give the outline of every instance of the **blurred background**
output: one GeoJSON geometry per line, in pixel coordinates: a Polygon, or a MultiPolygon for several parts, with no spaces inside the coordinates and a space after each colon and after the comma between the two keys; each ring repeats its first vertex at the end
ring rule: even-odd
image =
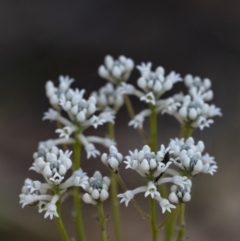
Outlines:
{"type": "MultiPolygon", "coordinates": [[[[89,1],[31,0],[11,1],[4,0],[0,2],[0,84],[0,164],[0,241],[54,240],[61,240],[54,222],[43,218],[34,207],[21,208],[18,197],[25,178],[40,179],[43,177],[28,170],[32,163],[32,155],[40,141],[56,137],[54,124],[42,120],[43,113],[50,107],[45,96],[45,81],[50,80],[57,82],[59,75],[68,75],[76,79],[72,87],[85,88],[88,93],[107,83],[97,75],[98,66],[102,64],[105,55],[110,54],[116,58],[122,54],[132,58],[137,63],[152,61],[154,68],[161,65],[168,71],[174,70],[184,76],[189,73],[195,76],[211,78],[215,95],[213,103],[222,109],[223,118],[214,118],[215,124],[203,131],[197,131],[193,134],[197,140],[203,140],[210,155],[215,156],[219,169],[215,176],[199,175],[194,180],[192,201],[187,205],[187,223],[186,240],[200,241],[205,240],[239,240],[240,236],[240,194],[239,190],[240,178],[239,144],[240,134],[240,2],[236,0],[226,1],[203,0],[187,1],[157,1],[148,3],[141,1],[89,1]]],[[[151,236],[147,222],[143,220],[131,205],[127,208],[122,204],[123,231],[125,240],[149,240],[151,236]]],[[[129,150],[140,149],[143,144],[134,130],[127,126],[129,119],[126,110],[122,107],[117,122],[117,140],[119,150],[126,155],[129,150]]],[[[159,118],[159,143],[168,144],[169,140],[177,135],[179,126],[176,120],[166,115],[159,118]]],[[[89,240],[99,240],[96,207],[84,205],[84,214],[89,240]]],[[[96,169],[101,169],[105,175],[109,172],[99,159],[84,160],[84,168],[91,176],[96,169]]],[[[122,168],[121,172],[130,188],[135,188],[143,182],[139,176],[122,168]]],[[[63,206],[63,217],[71,236],[75,235],[70,215],[71,211],[71,202],[66,202],[63,206]]],[[[109,240],[114,240],[110,219],[108,223],[109,240]]],[[[148,202],[140,195],[136,198],[147,209],[148,202]]],[[[91,129],[88,133],[105,135],[105,128],[96,131],[91,129]]],[[[145,106],[133,98],[137,112],[145,106]]],[[[139,75],[135,69],[129,82],[134,83],[139,75]]],[[[163,217],[159,207],[159,220],[163,217]]],[[[109,205],[106,204],[107,213],[110,213],[109,205]]]]}

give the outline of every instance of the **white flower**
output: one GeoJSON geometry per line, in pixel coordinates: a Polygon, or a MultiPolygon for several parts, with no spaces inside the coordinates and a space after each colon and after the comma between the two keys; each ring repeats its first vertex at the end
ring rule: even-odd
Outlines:
{"type": "MultiPolygon", "coordinates": [[[[167,113],[174,116],[182,125],[186,125],[192,128],[200,128],[202,131],[205,127],[209,127],[213,122],[212,117],[217,116],[221,116],[222,114],[220,108],[215,107],[215,105],[210,105],[205,102],[212,98],[212,91],[206,90],[204,86],[204,88],[199,87],[200,89],[194,86],[195,87],[190,87],[189,91],[189,95],[183,96],[182,94],[176,95],[171,98],[166,99],[158,101],[156,105],[157,105],[157,110],[162,112],[162,114],[167,113]]],[[[190,76],[191,81],[193,81],[190,76]]]]}
{"type": "Polygon", "coordinates": [[[85,172],[83,172],[81,168],[73,173],[71,177],[70,177],[64,182],[59,185],[59,188],[64,190],[70,187],[74,186],[78,186],[83,188],[83,189],[87,188],[88,184],[88,179],[89,179],[85,172]]]}
{"type": "Polygon", "coordinates": [[[175,83],[182,80],[179,74],[176,74],[173,70],[170,74],[166,76],[164,76],[165,72],[164,68],[160,66],[156,68],[156,70],[155,71],[151,71],[151,64],[150,62],[146,64],[142,63],[142,65],[136,67],[139,69],[141,76],[138,80],[137,83],[140,88],[146,93],[148,93],[152,92],[156,99],[159,99],[162,94],[167,91],[171,89],[175,83]]]}
{"type": "Polygon", "coordinates": [[[176,208],[173,204],[169,203],[170,202],[166,199],[161,199],[159,202],[160,205],[162,209],[162,213],[165,213],[165,211],[171,212],[171,209],[176,208]]]}
{"type": "Polygon", "coordinates": [[[66,126],[62,129],[58,129],[54,132],[59,133],[59,137],[61,138],[62,137],[66,138],[68,140],[70,135],[72,134],[73,130],[71,127],[67,126],[66,126]]]}
{"type": "Polygon", "coordinates": [[[92,143],[87,143],[89,144],[85,145],[85,149],[87,153],[87,159],[89,159],[91,157],[96,158],[99,154],[100,156],[100,153],[95,147],[92,143]]]}
{"type": "Polygon", "coordinates": [[[138,64],[137,69],[140,71],[141,75],[146,76],[148,76],[151,71],[152,63],[150,62],[146,63],[141,63],[141,65],[139,65],[138,64]]]}
{"type": "Polygon", "coordinates": [[[41,213],[42,213],[42,212],[47,210],[47,206],[48,202],[44,201],[39,201],[38,206],[38,212],[41,213]]]}
{"type": "Polygon", "coordinates": [[[150,195],[152,199],[153,198],[156,196],[159,196],[160,198],[160,194],[157,190],[157,187],[155,186],[153,182],[148,182],[147,191],[146,191],[144,196],[146,197],[150,195]]]}
{"type": "Polygon", "coordinates": [[[70,87],[70,86],[74,80],[73,78],[69,78],[69,76],[61,76],[63,75],[59,76],[59,81],[60,81],[59,85],[59,89],[62,91],[67,91],[70,87]]]}
{"type": "Polygon", "coordinates": [[[59,82],[60,82],[58,87],[54,86],[53,82],[52,81],[48,81],[46,84],[46,94],[49,99],[50,104],[56,109],[59,110],[60,108],[59,102],[62,97],[63,96],[67,95],[67,93],[69,90],[71,84],[74,80],[75,79],[70,79],[69,76],[59,76],[59,82]]]}
{"type": "Polygon", "coordinates": [[[202,155],[202,160],[201,158],[203,165],[203,167],[202,172],[211,174],[212,175],[217,171],[218,167],[214,159],[214,157],[211,157],[207,152],[203,157],[202,155]]]}
{"type": "Polygon", "coordinates": [[[46,212],[44,216],[44,218],[47,218],[49,216],[50,219],[53,219],[54,216],[59,217],[58,213],[57,212],[57,208],[55,204],[49,203],[48,203],[46,207],[46,212]]]}
{"type": "Polygon", "coordinates": [[[108,190],[110,183],[110,179],[107,177],[102,177],[101,173],[98,171],[96,171],[92,177],[88,179],[88,185],[84,188],[87,193],[83,195],[83,201],[87,203],[90,203],[94,205],[100,202],[102,202],[106,200],[109,196],[108,190]]]}
{"type": "Polygon", "coordinates": [[[108,55],[107,55],[104,60],[105,65],[101,65],[98,70],[99,75],[103,78],[114,83],[115,84],[119,84],[122,82],[123,82],[127,81],[134,67],[134,64],[133,60],[122,55],[116,60],[114,60],[112,56],[108,55]]]}
{"type": "Polygon", "coordinates": [[[104,87],[100,88],[99,92],[93,92],[92,95],[96,97],[96,105],[103,111],[109,108],[112,110],[117,111],[124,103],[124,99],[120,90],[120,87],[114,88],[113,84],[111,83],[107,83],[104,87]]]}
{"type": "Polygon", "coordinates": [[[47,204],[46,208],[46,212],[44,216],[44,218],[47,218],[49,216],[50,219],[53,219],[54,215],[55,217],[59,217],[59,216],[57,212],[57,208],[56,203],[58,201],[59,197],[58,195],[54,195],[51,201],[49,201],[51,202],[47,204]]]}
{"type": "Polygon", "coordinates": [[[134,93],[135,89],[135,87],[133,85],[125,83],[122,83],[119,89],[120,93],[122,94],[126,94],[130,95],[134,93]]]}
{"type": "Polygon", "coordinates": [[[163,100],[161,100],[157,101],[157,106],[158,112],[159,110],[162,114],[167,113],[171,114],[175,112],[176,112],[181,105],[181,104],[172,98],[170,96],[170,98],[163,100]]]}
{"type": "Polygon", "coordinates": [[[43,120],[48,119],[53,121],[57,120],[58,116],[59,118],[59,113],[56,111],[50,108],[47,113],[46,111],[44,114],[43,120]]]}
{"type": "Polygon", "coordinates": [[[71,162],[70,156],[72,152],[68,151],[64,152],[56,147],[54,147],[48,148],[42,145],[40,145],[38,151],[39,152],[34,153],[34,162],[31,168],[30,169],[42,174],[49,182],[58,185],[61,183],[68,169],[70,169],[72,165],[72,160],[71,162]]]}
{"type": "Polygon", "coordinates": [[[147,103],[151,103],[149,104],[155,105],[156,104],[156,100],[154,94],[151,92],[148,93],[140,98],[141,101],[145,101],[147,103]]]}
{"type": "Polygon", "coordinates": [[[202,156],[202,152],[203,152],[205,147],[203,141],[198,141],[195,145],[194,139],[191,137],[186,140],[180,139],[171,140],[169,146],[172,151],[174,156],[175,156],[174,164],[178,166],[187,175],[193,176],[201,172],[206,173],[210,173],[212,176],[214,172],[216,172],[217,167],[216,163],[213,158],[209,156],[209,154],[202,156]]]}
{"type": "Polygon", "coordinates": [[[130,201],[134,198],[134,194],[133,191],[126,191],[126,192],[122,194],[118,194],[117,197],[121,198],[120,203],[126,202],[125,203],[125,205],[128,206],[129,202],[130,201]]]}
{"type": "Polygon", "coordinates": [[[191,190],[192,184],[191,180],[187,179],[186,182],[183,187],[181,186],[173,185],[171,188],[171,193],[169,195],[169,199],[171,202],[176,204],[188,202],[191,200],[191,190]]]}
{"type": "Polygon", "coordinates": [[[206,119],[205,117],[201,116],[200,116],[195,123],[194,122],[192,126],[197,128],[197,127],[201,128],[199,129],[202,130],[206,127],[207,127],[209,128],[211,123],[212,124],[215,122],[211,119],[206,119]]]}
{"type": "Polygon", "coordinates": [[[102,162],[106,165],[116,173],[118,172],[120,165],[122,162],[123,158],[122,154],[118,152],[118,149],[114,146],[110,146],[109,151],[109,156],[107,153],[103,153],[101,157],[102,162]]]}
{"type": "Polygon", "coordinates": [[[161,150],[156,154],[152,152],[149,146],[145,145],[142,149],[141,151],[135,150],[134,152],[130,152],[130,156],[126,156],[125,159],[124,163],[128,164],[127,165],[126,168],[130,168],[137,171],[140,175],[147,178],[148,180],[157,181],[160,177],[166,170],[172,162],[169,157],[169,148],[165,149],[164,145],[161,146],[161,150]]]}
{"type": "Polygon", "coordinates": [[[151,113],[152,112],[148,109],[147,109],[145,110],[144,110],[135,116],[133,120],[130,121],[128,125],[131,126],[133,126],[135,129],[138,128],[142,129],[144,120],[147,115],[148,117],[151,113]]]}

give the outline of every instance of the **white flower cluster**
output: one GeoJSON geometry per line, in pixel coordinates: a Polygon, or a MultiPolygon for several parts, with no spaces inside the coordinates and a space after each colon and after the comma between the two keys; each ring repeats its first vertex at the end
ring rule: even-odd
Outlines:
{"type": "Polygon", "coordinates": [[[124,99],[120,91],[120,87],[118,87],[114,88],[114,85],[111,83],[107,83],[105,86],[101,87],[99,91],[97,92],[93,92],[92,95],[95,96],[96,100],[96,104],[99,109],[103,111],[110,109],[110,110],[117,111],[124,103],[124,99]]]}
{"type": "Polygon", "coordinates": [[[101,157],[102,162],[112,170],[116,173],[118,173],[120,165],[122,162],[123,158],[122,154],[118,152],[117,148],[114,146],[110,146],[109,151],[109,156],[107,153],[103,153],[101,157]]]}
{"type": "MultiPolygon", "coordinates": [[[[59,101],[59,105],[61,106],[64,111],[66,111],[71,121],[70,123],[66,121],[63,117],[54,117],[59,121],[63,123],[61,124],[70,124],[71,129],[75,129],[73,128],[74,126],[76,130],[76,125],[80,125],[84,130],[90,126],[94,126],[96,128],[100,125],[101,125],[107,122],[114,122],[114,118],[113,113],[109,112],[101,112],[98,116],[94,115],[97,110],[96,104],[96,100],[95,96],[90,96],[87,100],[83,98],[83,96],[85,92],[85,90],[83,90],[79,91],[78,89],[74,90],[73,89],[69,89],[67,93],[64,95],[62,95],[59,101]]],[[[44,119],[46,119],[55,120],[48,115],[45,115],[44,119]]]]}
{"type": "MultiPolygon", "coordinates": [[[[165,70],[162,66],[157,67],[155,71],[151,71],[152,64],[149,62],[138,66],[137,67],[141,75],[138,79],[137,82],[138,87],[142,89],[142,91],[138,90],[133,85],[124,83],[121,84],[120,92],[124,94],[137,96],[141,100],[155,107],[155,112],[164,114],[165,113],[172,115],[179,121],[181,125],[185,125],[191,128],[200,128],[201,130],[213,123],[212,117],[222,115],[220,108],[219,108],[212,104],[206,103],[212,100],[213,96],[213,92],[211,89],[211,81],[206,78],[202,80],[200,77],[193,77],[192,75],[188,75],[183,79],[189,93],[186,95],[180,93],[166,99],[160,99],[163,94],[171,89],[176,82],[182,81],[180,75],[172,71],[167,75],[165,75],[165,70]]],[[[133,126],[135,128],[142,128],[144,120],[148,116],[153,112],[149,109],[145,109],[139,113],[129,122],[129,126],[133,126]]]]}
{"type": "Polygon", "coordinates": [[[174,116],[182,125],[187,125],[193,128],[198,128],[203,129],[210,126],[214,122],[211,118],[215,116],[221,116],[221,110],[214,105],[205,102],[212,100],[213,96],[213,92],[214,91],[210,90],[211,85],[211,81],[208,79],[201,80],[199,77],[192,77],[191,75],[187,75],[184,80],[185,85],[188,87],[189,93],[188,95],[178,94],[174,96],[164,100],[160,100],[158,104],[158,110],[163,113],[167,113],[174,116]]]}
{"type": "Polygon", "coordinates": [[[151,70],[152,64],[153,63],[148,62],[147,64],[143,63],[136,68],[140,71],[141,75],[137,82],[138,86],[146,93],[148,93],[152,92],[156,100],[164,93],[172,88],[175,83],[182,80],[179,74],[177,74],[173,71],[165,77],[165,72],[164,68],[160,66],[156,68],[155,72],[151,70]]]}
{"type": "Polygon", "coordinates": [[[48,181],[56,185],[60,184],[64,178],[64,176],[69,168],[71,168],[72,164],[70,157],[72,153],[73,152],[66,151],[65,153],[61,150],[54,146],[52,148],[48,149],[42,145],[40,145],[38,149],[38,152],[33,153],[34,162],[31,168],[30,169],[42,174],[45,178],[48,181]]]}
{"type": "Polygon", "coordinates": [[[133,190],[129,190],[122,194],[119,194],[118,197],[122,199],[120,202],[124,202],[127,207],[129,202],[133,199],[136,194],[143,192],[145,193],[145,197],[149,196],[159,202],[163,212],[163,214],[166,210],[170,212],[172,208],[176,207],[166,199],[161,197],[161,195],[158,190],[157,186],[169,182],[180,188],[184,189],[188,182],[187,177],[183,176],[175,175],[171,177],[161,177],[166,171],[172,162],[172,160],[169,155],[171,152],[169,148],[165,148],[164,145],[161,145],[161,149],[156,154],[150,150],[149,146],[145,145],[140,151],[136,150],[134,152],[130,151],[130,156],[126,156],[124,161],[127,165],[125,169],[130,168],[136,171],[149,182],[146,184],[148,185],[139,187],[133,190]]]}
{"type": "MultiPolygon", "coordinates": [[[[52,121],[57,121],[64,126],[60,129],[55,130],[59,135],[60,139],[54,140],[50,140],[43,144],[49,147],[54,145],[65,144],[70,144],[74,142],[74,140],[70,138],[73,133],[80,131],[79,133],[91,126],[95,128],[108,122],[114,123],[115,116],[113,111],[103,111],[96,115],[98,109],[96,105],[97,97],[96,95],[92,95],[87,99],[82,98],[86,90],[71,89],[70,86],[73,80],[68,77],[59,76],[59,87],[55,87],[52,81],[48,81],[46,85],[46,93],[54,109],[49,109],[44,115],[43,120],[48,119],[52,121]],[[60,111],[63,111],[67,113],[68,119],[61,115],[60,111]]],[[[101,142],[98,137],[90,137],[91,141],[81,133],[77,136],[84,146],[87,153],[87,157],[90,158],[91,156],[95,157],[100,154],[93,144],[94,142],[102,144],[108,147],[114,143],[106,138],[102,138],[101,142]]],[[[116,99],[119,105],[122,97],[120,94],[116,99]]],[[[110,92],[111,87],[106,87],[110,92]]]]}
{"type": "Polygon", "coordinates": [[[96,171],[93,176],[94,177],[89,178],[88,182],[85,188],[83,189],[87,192],[82,196],[83,201],[86,203],[95,205],[106,200],[109,196],[108,188],[109,188],[110,183],[110,179],[107,177],[102,177],[101,173],[98,171],[96,171]]]}
{"type": "Polygon", "coordinates": [[[126,82],[129,78],[134,67],[134,63],[133,60],[122,55],[116,60],[114,60],[112,56],[108,55],[107,55],[104,60],[104,64],[106,65],[101,65],[98,70],[99,76],[117,85],[121,84],[122,82],[126,82]]]}
{"type": "Polygon", "coordinates": [[[164,68],[160,66],[155,69],[157,70],[153,71],[151,69],[152,64],[150,62],[146,64],[144,63],[143,62],[141,66],[137,66],[140,72],[141,76],[137,81],[138,87],[142,89],[144,91],[141,91],[137,90],[134,86],[130,84],[122,83],[121,90],[122,93],[125,94],[134,95],[138,97],[142,101],[144,101],[149,104],[156,105],[159,99],[165,92],[170,90],[176,82],[181,81],[182,79],[179,74],[177,74],[173,71],[165,77],[165,72],[164,68]]]}
{"type": "Polygon", "coordinates": [[[204,173],[208,173],[212,175],[216,172],[218,167],[217,166],[216,162],[214,161],[214,157],[209,156],[209,154],[201,155],[204,150],[204,144],[201,140],[196,144],[195,145],[194,139],[191,137],[186,140],[177,138],[173,140],[171,140],[169,146],[173,156],[175,157],[174,164],[176,165],[183,171],[184,175],[190,176],[191,177],[201,172],[204,173]]]}
{"type": "Polygon", "coordinates": [[[50,150],[40,145],[38,152],[33,153],[34,161],[33,165],[30,169],[42,174],[46,181],[46,184],[39,181],[34,181],[30,179],[26,179],[22,188],[22,193],[19,195],[20,199],[20,205],[21,203],[23,208],[27,205],[37,205],[40,213],[45,211],[44,217],[46,218],[49,216],[51,220],[54,216],[58,218],[57,207],[56,203],[59,201],[61,195],[70,187],[75,186],[81,187],[85,189],[88,184],[88,176],[80,169],[76,171],[63,183],[64,176],[67,170],[71,167],[72,163],[70,159],[71,152],[67,151],[65,153],[61,150],[56,147],[52,147],[50,150]]]}
{"type": "Polygon", "coordinates": [[[149,146],[145,145],[140,151],[136,150],[133,151],[135,152],[129,151],[130,155],[125,157],[125,159],[124,163],[128,164],[127,165],[125,169],[130,168],[136,171],[142,176],[148,179],[148,180],[155,181],[163,174],[172,162],[169,158],[169,148],[165,148],[164,145],[161,145],[161,149],[156,153],[152,152],[149,146]]]}
{"type": "Polygon", "coordinates": [[[177,204],[188,202],[191,200],[191,191],[192,183],[190,179],[187,179],[186,182],[182,188],[182,186],[172,185],[171,189],[171,193],[169,195],[169,199],[172,203],[177,204]]]}
{"type": "Polygon", "coordinates": [[[61,75],[60,77],[59,75],[59,85],[60,86],[56,87],[53,82],[49,80],[46,84],[45,89],[46,87],[46,94],[49,99],[50,104],[56,109],[61,109],[61,107],[59,105],[60,100],[62,96],[66,95],[69,89],[71,84],[74,80],[74,79],[68,77],[70,76],[65,76],[65,77],[61,75]]]}

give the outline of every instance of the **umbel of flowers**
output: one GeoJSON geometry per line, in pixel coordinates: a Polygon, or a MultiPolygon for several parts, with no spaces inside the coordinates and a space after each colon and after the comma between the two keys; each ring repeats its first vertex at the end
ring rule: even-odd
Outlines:
{"type": "Polygon", "coordinates": [[[100,236],[102,241],[110,240],[107,231],[107,219],[104,213],[103,202],[109,198],[112,205],[112,212],[115,240],[123,241],[123,232],[121,226],[120,210],[119,203],[123,203],[127,206],[133,205],[140,214],[149,222],[151,227],[152,241],[157,241],[159,232],[165,230],[165,241],[175,240],[180,241],[185,240],[185,204],[193,199],[191,192],[195,175],[203,173],[212,175],[216,172],[218,167],[215,158],[204,152],[205,146],[203,141],[195,141],[192,136],[193,130],[198,129],[202,130],[213,123],[213,117],[222,115],[220,109],[213,104],[209,103],[213,98],[212,84],[208,78],[203,79],[189,75],[183,78],[174,71],[167,73],[163,67],[159,65],[154,71],[150,62],[135,66],[140,75],[136,80],[137,88],[132,84],[127,83],[135,67],[133,60],[122,55],[116,60],[108,54],[104,60],[104,64],[99,67],[98,72],[100,77],[108,81],[105,85],[98,90],[94,90],[88,97],[84,97],[86,90],[70,87],[75,80],[67,76],[60,76],[58,86],[52,81],[47,81],[45,88],[51,107],[44,115],[43,119],[56,122],[57,126],[55,131],[60,137],[39,142],[38,149],[33,155],[34,160],[30,169],[38,173],[43,177],[39,180],[25,179],[20,196],[20,203],[22,207],[29,206],[37,206],[39,213],[45,212],[44,218],[56,219],[61,235],[64,241],[76,240],[83,241],[87,240],[85,232],[84,221],[81,207],[87,203],[97,208],[98,215],[97,220],[100,227],[100,236]],[[128,155],[124,155],[116,146],[118,142],[115,137],[115,120],[120,109],[125,105],[131,118],[128,124],[138,130],[145,144],[139,150],[135,145],[131,146],[128,155]],[[179,137],[171,139],[168,145],[158,145],[157,119],[159,114],[166,114],[174,116],[179,122],[181,126],[179,137]],[[61,216],[61,203],[71,195],[74,203],[74,218],[76,226],[76,237],[69,237],[61,216]],[[86,160],[81,154],[82,147],[85,149],[87,159],[94,158],[100,159],[110,172],[110,176],[104,176],[97,170],[93,172],[93,176],[89,176],[81,169],[81,163],[86,160]],[[126,169],[130,176],[132,171],[136,171],[145,183],[130,191],[120,175],[126,169]],[[166,99],[162,98],[163,94],[172,89],[177,82],[183,82],[188,90],[188,94],[176,93],[166,99]],[[107,137],[91,136],[84,134],[90,127],[97,128],[105,123],[108,127],[107,137]],[[133,95],[147,104],[147,108],[136,115],[129,97],[133,95]],[[135,196],[141,192],[149,200],[149,210],[144,210],[137,201],[135,196]],[[146,133],[144,129],[144,120],[149,116],[150,134],[146,133]],[[108,153],[101,153],[94,145],[100,144],[109,149],[108,153]],[[159,223],[156,203],[160,207],[163,214],[159,223]],[[121,168],[125,163],[125,169],[121,168]],[[118,183],[122,190],[118,189],[118,183]],[[166,186],[167,182],[171,186],[166,186]]]}

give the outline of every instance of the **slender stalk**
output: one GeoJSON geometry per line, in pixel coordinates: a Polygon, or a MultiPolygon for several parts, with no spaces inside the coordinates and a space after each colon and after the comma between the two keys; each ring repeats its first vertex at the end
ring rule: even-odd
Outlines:
{"type": "MultiPolygon", "coordinates": [[[[157,151],[157,114],[155,108],[155,106],[151,105],[150,106],[151,111],[150,120],[150,134],[151,132],[150,146],[152,151],[155,152],[157,151]]],[[[152,237],[152,241],[157,241],[158,233],[157,221],[156,208],[155,200],[152,198],[150,198],[150,202],[151,218],[152,237]]]]}
{"type": "Polygon", "coordinates": [[[180,229],[178,234],[177,241],[182,241],[184,240],[185,226],[185,204],[180,204],[180,229]]]}
{"type": "MultiPolygon", "coordinates": [[[[74,187],[73,192],[73,197],[75,212],[75,221],[78,239],[81,241],[85,241],[85,233],[83,224],[82,211],[81,204],[81,200],[79,191],[79,187],[74,187]]],[[[75,171],[79,169],[81,165],[81,143],[78,137],[77,136],[81,133],[81,129],[80,129],[75,133],[74,152],[74,157],[73,170],[75,171]]]]}
{"type": "Polygon", "coordinates": [[[75,171],[79,169],[81,165],[81,143],[78,137],[78,136],[81,132],[81,129],[77,130],[79,131],[76,131],[75,135],[74,144],[74,157],[73,170],[75,171]]]}
{"type": "Polygon", "coordinates": [[[58,216],[60,217],[56,218],[56,222],[62,237],[63,241],[70,241],[69,237],[68,236],[65,228],[60,215],[58,216]]]}
{"type": "MultiPolygon", "coordinates": [[[[131,119],[133,119],[135,117],[135,113],[130,99],[128,95],[124,95],[124,99],[127,110],[131,119]]],[[[145,140],[147,140],[147,136],[144,130],[139,128],[137,128],[137,130],[142,138],[145,140]]]]}
{"type": "Polygon", "coordinates": [[[113,123],[108,122],[108,134],[110,139],[113,140],[115,139],[115,132],[113,123]]]}
{"type": "Polygon", "coordinates": [[[163,221],[162,223],[158,225],[158,229],[159,231],[169,222],[173,219],[177,217],[178,208],[177,210],[177,208],[171,212],[163,221]]]}
{"type": "MultiPolygon", "coordinates": [[[[64,225],[61,218],[61,202],[59,199],[56,204],[57,208],[57,212],[59,216],[60,217],[56,218],[56,222],[59,230],[62,237],[63,241],[70,241],[69,237],[68,236],[64,225]]],[[[56,192],[59,196],[59,190],[57,187],[56,192]]]]}
{"type": "Polygon", "coordinates": [[[135,115],[135,113],[132,105],[128,95],[124,95],[124,98],[126,106],[128,112],[130,117],[133,119],[135,115]]]}
{"type": "Polygon", "coordinates": [[[158,233],[157,220],[156,210],[155,201],[154,199],[150,197],[150,203],[151,217],[151,221],[152,237],[152,241],[157,241],[158,237],[158,233]]]}
{"type": "Polygon", "coordinates": [[[116,175],[112,170],[111,175],[111,183],[110,187],[111,193],[111,201],[112,207],[113,219],[115,232],[115,236],[117,241],[121,241],[122,239],[122,234],[121,225],[120,214],[119,201],[117,198],[118,191],[117,184],[117,179],[116,175]]]}
{"type": "Polygon", "coordinates": [[[151,105],[150,106],[151,111],[150,120],[150,131],[151,135],[150,146],[152,151],[155,152],[157,151],[157,114],[155,108],[155,106],[151,105]]]}
{"type": "Polygon", "coordinates": [[[179,206],[177,206],[177,208],[173,211],[172,212],[172,213],[168,215],[166,219],[170,220],[169,221],[166,226],[165,239],[165,241],[171,241],[174,234],[175,225],[177,220],[179,210],[179,206]]]}
{"type": "Polygon", "coordinates": [[[107,236],[106,227],[106,219],[104,213],[104,211],[102,203],[100,203],[97,205],[99,218],[99,222],[101,233],[101,241],[106,241],[108,240],[107,236]]]}
{"type": "Polygon", "coordinates": [[[85,232],[83,224],[82,209],[82,201],[80,197],[79,191],[79,187],[74,187],[73,192],[73,196],[75,212],[75,221],[77,233],[78,238],[80,241],[84,241],[86,240],[85,236],[85,232]]]}
{"type": "Polygon", "coordinates": [[[178,138],[180,138],[184,137],[185,139],[189,138],[192,134],[194,130],[190,125],[191,124],[185,124],[187,125],[182,125],[178,136],[180,137],[178,138]]]}
{"type": "MultiPolygon", "coordinates": [[[[117,241],[121,241],[122,239],[122,233],[121,226],[120,213],[119,202],[117,196],[118,193],[117,180],[116,174],[112,171],[111,172],[111,180],[110,191],[112,208],[113,218],[115,232],[115,236],[117,241]]],[[[109,138],[113,140],[115,139],[115,135],[114,126],[112,123],[108,123],[108,128],[109,138]]]]}
{"type": "MultiPolygon", "coordinates": [[[[149,221],[150,221],[151,218],[149,216],[141,207],[134,198],[133,200],[132,198],[131,202],[141,215],[149,221]]],[[[118,182],[120,185],[123,191],[126,192],[127,190],[127,188],[124,182],[119,174],[117,174],[117,178],[118,182]]]]}

